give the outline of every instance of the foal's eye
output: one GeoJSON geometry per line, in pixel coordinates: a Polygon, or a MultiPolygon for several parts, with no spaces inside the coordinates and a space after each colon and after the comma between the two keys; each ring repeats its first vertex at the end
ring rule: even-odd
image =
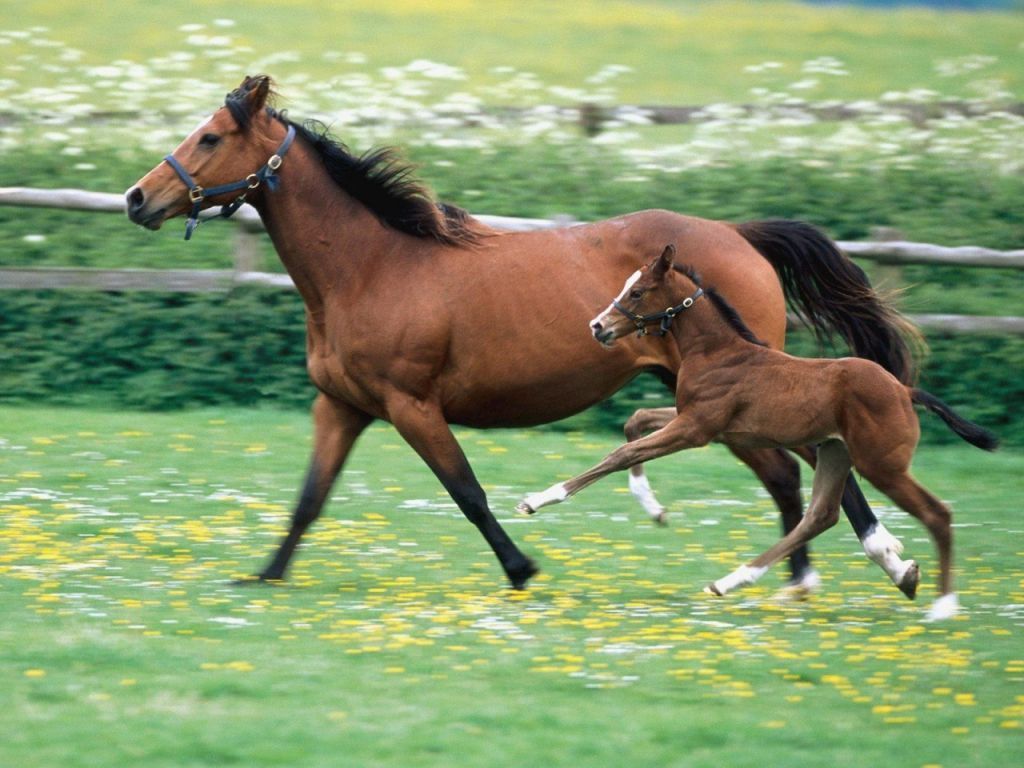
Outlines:
{"type": "Polygon", "coordinates": [[[639,290],[633,290],[630,294],[630,298],[636,300],[640,299],[643,295],[643,291],[639,290]]]}
{"type": "Polygon", "coordinates": [[[199,145],[201,146],[210,148],[218,144],[221,138],[219,135],[212,133],[205,133],[199,140],[199,145]]]}

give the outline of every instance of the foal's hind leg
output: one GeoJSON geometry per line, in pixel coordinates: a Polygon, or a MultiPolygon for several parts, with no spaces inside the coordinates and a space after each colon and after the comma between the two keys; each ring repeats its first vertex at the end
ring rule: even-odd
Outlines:
{"type": "Polygon", "coordinates": [[[717,595],[723,595],[737,587],[753,583],[765,573],[770,566],[836,523],[839,516],[840,501],[851,463],[845,444],[839,440],[828,440],[819,448],[810,504],[807,512],[797,526],[766,552],[722,578],[709,585],[705,590],[717,595]]]}
{"type": "MultiPolygon", "coordinates": [[[[914,560],[901,560],[900,555],[904,549],[901,541],[890,533],[872,512],[854,476],[851,472],[844,487],[841,505],[867,556],[884,570],[890,578],[909,599],[914,599],[919,581],[919,568],[914,560]]],[[[816,461],[816,450],[809,447],[793,449],[814,468],[816,461]]]]}
{"type": "Polygon", "coordinates": [[[959,607],[957,596],[953,590],[951,513],[948,507],[923,487],[907,471],[893,472],[883,472],[864,466],[862,473],[876,488],[890,498],[902,509],[920,520],[926,526],[934,541],[939,555],[939,568],[938,589],[940,596],[932,605],[928,613],[928,620],[939,620],[949,618],[956,614],[959,607]]]}
{"type": "MultiPolygon", "coordinates": [[[[803,503],[801,493],[799,464],[784,449],[757,449],[741,448],[729,445],[729,449],[755,473],[779,509],[784,535],[788,534],[798,526],[803,517],[803,503]]],[[[789,587],[798,598],[817,588],[820,579],[811,566],[809,553],[806,546],[798,546],[789,556],[790,574],[789,587]]]]}

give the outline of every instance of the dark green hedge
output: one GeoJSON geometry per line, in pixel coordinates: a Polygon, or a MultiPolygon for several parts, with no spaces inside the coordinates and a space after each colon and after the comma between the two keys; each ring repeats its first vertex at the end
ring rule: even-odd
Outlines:
{"type": "MultiPolygon", "coordinates": [[[[0,372],[0,403],[33,402],[161,410],[207,405],[272,405],[276,407],[306,407],[315,393],[306,376],[303,312],[297,293],[267,289],[239,289],[225,294],[115,294],[77,291],[0,292],[0,332],[6,355],[0,372]]],[[[1008,444],[1024,445],[1024,338],[1007,336],[933,336],[922,385],[973,419],[998,432],[1008,444]]],[[[644,376],[632,383],[615,398],[568,422],[568,426],[618,429],[636,406],[670,404],[670,398],[653,377],[644,376]]],[[[926,439],[943,442],[956,440],[936,418],[922,417],[926,439]]],[[[818,350],[806,335],[795,334],[790,347],[796,353],[813,355],[818,350]]]]}
{"type": "Polygon", "coordinates": [[[0,333],[5,349],[5,362],[0,371],[0,400],[7,402],[45,401],[52,404],[95,405],[161,410],[204,405],[249,405],[263,402],[286,406],[306,406],[314,394],[305,372],[305,340],[302,302],[296,293],[281,290],[249,289],[220,294],[129,294],[71,291],[0,292],[0,333]]]}

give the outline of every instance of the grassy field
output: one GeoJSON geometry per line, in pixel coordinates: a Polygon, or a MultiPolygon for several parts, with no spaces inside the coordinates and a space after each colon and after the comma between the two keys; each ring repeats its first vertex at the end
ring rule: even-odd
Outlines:
{"type": "MultiPolygon", "coordinates": [[[[266,411],[205,411],[160,415],[35,408],[0,411],[0,692],[0,765],[20,766],[316,766],[550,765],[785,766],[984,766],[1017,764],[1024,744],[1024,654],[1020,642],[1024,600],[1020,453],[983,454],[965,447],[921,450],[916,473],[957,511],[959,586],[966,613],[945,625],[921,624],[923,606],[906,602],[864,558],[845,524],[825,534],[815,552],[825,588],[808,603],[783,603],[772,597],[784,574],[778,567],[755,588],[716,601],[700,588],[776,538],[772,506],[740,465],[716,448],[652,464],[652,478],[674,517],[668,530],[650,526],[624,493],[623,478],[610,478],[569,503],[528,519],[509,515],[520,495],[589,465],[615,444],[613,439],[576,433],[458,431],[501,520],[544,571],[528,592],[510,593],[483,542],[390,428],[374,426],[360,445],[324,519],[311,531],[288,587],[240,588],[230,582],[256,568],[281,533],[306,460],[308,425],[303,415],[266,411]]],[[[873,505],[926,570],[921,602],[933,598],[934,555],[922,529],[869,492],[873,505]]]]}
{"type": "MultiPolygon", "coordinates": [[[[197,73],[257,66],[284,78],[304,75],[319,79],[364,63],[373,68],[401,66],[421,58],[462,68],[472,80],[499,82],[495,69],[507,66],[537,75],[541,81],[577,89],[610,64],[631,67],[623,100],[635,103],[707,103],[748,99],[750,87],[761,84],[744,69],[772,61],[780,66],[774,73],[796,80],[805,76],[804,63],[825,56],[841,60],[855,76],[830,80],[823,98],[873,98],[886,91],[919,88],[935,79],[935,64],[983,54],[997,59],[990,76],[1004,78],[1018,92],[1024,80],[1017,63],[1024,18],[1014,13],[941,13],[919,8],[880,11],[846,7],[813,7],[791,2],[680,2],[676,0],[585,0],[563,5],[530,0],[504,2],[404,0],[384,4],[365,0],[328,4],[252,0],[243,9],[227,0],[154,4],[133,0],[104,5],[76,0],[30,0],[19,5],[15,29],[46,27],[49,35],[81,51],[81,63],[98,66],[118,60],[145,63],[182,49],[196,57],[197,73]],[[241,53],[231,57],[220,56],[228,36],[241,53]]],[[[958,77],[945,78],[956,96],[974,95],[958,77]]],[[[53,76],[39,71],[39,83],[53,76]]]]}

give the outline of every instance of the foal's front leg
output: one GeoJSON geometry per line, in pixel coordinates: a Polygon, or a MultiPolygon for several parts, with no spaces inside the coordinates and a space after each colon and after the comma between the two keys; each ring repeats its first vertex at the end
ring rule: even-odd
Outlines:
{"type": "MultiPolygon", "coordinates": [[[[629,473],[629,488],[631,493],[655,523],[662,526],[667,525],[667,514],[665,508],[657,499],[641,462],[631,467],[629,473]]],[[[639,409],[629,419],[624,427],[626,439],[631,442],[638,440],[645,434],[664,427],[676,416],[676,407],[639,409]]]]}
{"type": "Polygon", "coordinates": [[[707,586],[704,591],[721,596],[738,587],[754,583],[767,571],[769,567],[838,522],[840,502],[852,462],[844,442],[832,438],[819,447],[812,489],[812,497],[807,512],[797,526],[767,551],[753,560],[707,586]]]}
{"type": "Polygon", "coordinates": [[[517,507],[517,511],[532,514],[544,506],[561,502],[605,476],[643,462],[685,449],[704,445],[710,440],[692,421],[679,414],[665,426],[650,435],[622,445],[589,470],[563,483],[556,484],[543,491],[527,495],[517,507]]]}

